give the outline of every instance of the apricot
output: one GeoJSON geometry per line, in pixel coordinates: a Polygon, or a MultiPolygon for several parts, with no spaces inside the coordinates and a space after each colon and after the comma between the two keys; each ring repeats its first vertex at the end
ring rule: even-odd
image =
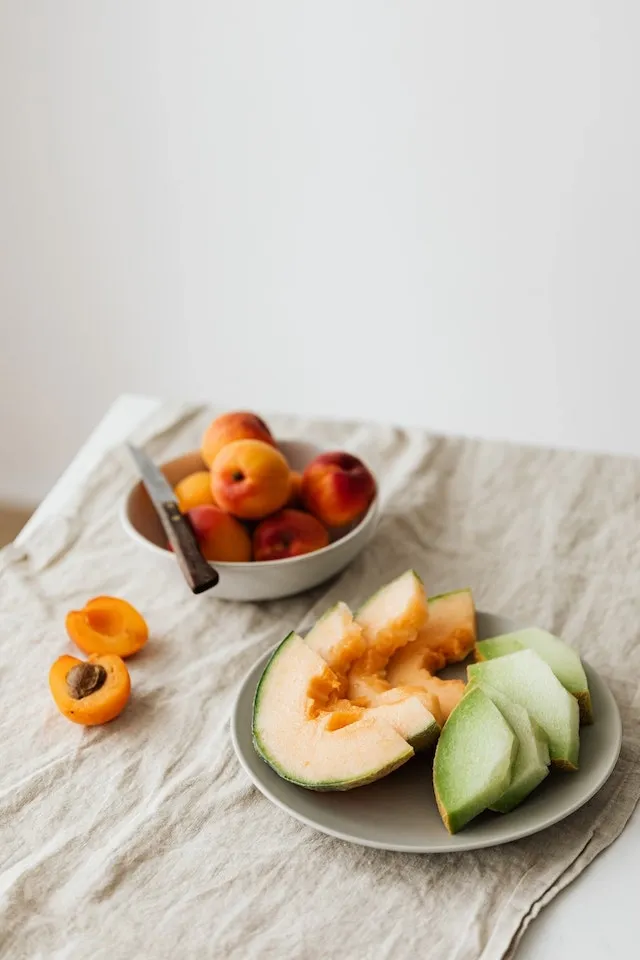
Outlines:
{"type": "Polygon", "coordinates": [[[293,509],[284,509],[261,521],[256,528],[253,535],[253,545],[254,559],[258,561],[274,560],[303,555],[325,547],[329,542],[329,534],[325,527],[312,515],[293,509]]]}
{"type": "Polygon", "coordinates": [[[234,441],[245,439],[254,439],[275,446],[275,441],[266,423],[254,413],[244,411],[230,412],[215,418],[205,432],[201,443],[201,456],[209,468],[221,449],[227,444],[234,441]]]}
{"type": "Polygon", "coordinates": [[[291,507],[298,508],[302,506],[301,496],[302,484],[302,475],[300,472],[292,470],[290,474],[290,489],[289,498],[286,504],[287,507],[291,507]]]}
{"type": "Polygon", "coordinates": [[[367,467],[357,457],[345,452],[337,451],[322,454],[315,458],[304,470],[302,482],[302,498],[305,508],[328,527],[339,527],[352,523],[363,515],[371,504],[376,492],[376,485],[373,476],[367,467]]]}
{"type": "Polygon", "coordinates": [[[288,501],[290,490],[290,470],[284,457],[279,450],[262,441],[249,439],[233,441],[219,451],[211,467],[211,482],[214,499],[222,509],[235,516],[245,519],[259,519],[280,509],[288,501]]]}
{"type": "Polygon", "coordinates": [[[215,506],[207,505],[191,509],[187,515],[190,520],[203,555],[208,561],[233,562],[246,562],[251,560],[251,538],[244,526],[234,517],[215,506]]]}
{"type": "Polygon", "coordinates": [[[123,599],[106,596],[101,596],[89,600],[81,610],[71,611],[66,616],[65,625],[69,638],[86,654],[115,654],[123,658],[133,655],[145,645],[148,639],[148,628],[145,620],[135,608],[123,599]]]}
{"type": "Polygon", "coordinates": [[[196,507],[206,505],[214,505],[214,500],[211,488],[211,478],[208,470],[201,470],[193,473],[185,477],[175,486],[174,491],[180,511],[185,513],[196,507]]]}
{"type": "Polygon", "coordinates": [[[53,698],[60,712],[72,722],[90,726],[105,723],[114,719],[121,713],[129,699],[131,686],[129,674],[123,660],[115,654],[91,655],[86,662],[71,656],[61,656],[52,665],[49,675],[49,684],[53,698]]]}

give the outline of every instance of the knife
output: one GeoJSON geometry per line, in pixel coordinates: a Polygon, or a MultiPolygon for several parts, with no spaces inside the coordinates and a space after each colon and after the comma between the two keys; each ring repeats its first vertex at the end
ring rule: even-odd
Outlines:
{"type": "Polygon", "coordinates": [[[219,580],[219,574],[211,566],[202,554],[189,519],[180,512],[173,490],[161,472],[141,449],[131,444],[126,444],[161,522],[170,543],[175,553],[182,573],[193,594],[199,594],[215,586],[219,580]]]}

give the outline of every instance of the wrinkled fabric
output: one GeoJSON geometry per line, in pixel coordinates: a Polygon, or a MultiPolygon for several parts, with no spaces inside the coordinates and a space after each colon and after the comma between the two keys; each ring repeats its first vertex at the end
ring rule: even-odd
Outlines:
{"type": "MultiPolygon", "coordinates": [[[[176,567],[160,565],[125,535],[117,516],[123,494],[136,477],[124,450],[111,450],[62,514],[44,521],[20,544],[0,553],[0,956],[10,958],[229,958],[233,960],[414,960],[493,960],[512,955],[527,924],[553,896],[580,873],[622,830],[640,795],[639,683],[640,675],[640,462],[437,436],[419,430],[275,417],[271,419],[278,437],[304,436],[327,448],[344,447],[364,456],[380,472],[383,514],[377,533],[365,552],[336,580],[301,596],[257,604],[239,604],[190,595],[176,567]],[[544,833],[501,847],[460,854],[415,856],[364,849],[318,834],[271,805],[251,784],[237,762],[230,742],[229,716],[239,683],[255,661],[291,629],[305,630],[337,598],[355,605],[383,583],[411,566],[420,572],[432,594],[471,584],[479,607],[549,628],[573,643],[610,684],[623,713],[624,739],[621,757],[607,785],[580,811],[544,833]],[[123,596],[142,611],[150,625],[151,641],[129,664],[134,694],[124,713],[112,724],[89,730],[68,723],[56,710],[46,685],[49,666],[59,654],[76,652],[64,633],[64,615],[98,593],[123,596]]],[[[195,447],[212,411],[166,406],[133,436],[159,462],[195,447]]]]}

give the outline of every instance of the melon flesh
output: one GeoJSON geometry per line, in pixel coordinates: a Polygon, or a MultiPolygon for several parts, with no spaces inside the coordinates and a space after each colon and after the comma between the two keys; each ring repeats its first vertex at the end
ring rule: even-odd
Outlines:
{"type": "Polygon", "coordinates": [[[357,613],[355,618],[361,629],[366,646],[363,654],[352,663],[348,679],[348,695],[351,700],[369,706],[376,705],[378,695],[390,689],[391,685],[386,680],[385,673],[388,660],[392,653],[417,635],[418,628],[424,623],[427,616],[427,599],[422,581],[413,571],[409,571],[385,586],[366,602],[357,613]]]}
{"type": "Polygon", "coordinates": [[[366,711],[353,722],[331,730],[331,712],[316,711],[314,701],[308,696],[315,677],[324,677],[328,687],[332,684],[331,671],[323,659],[296,634],[290,634],[275,651],[266,667],[256,692],[253,719],[253,737],[257,752],[283,778],[306,788],[317,790],[345,790],[372,782],[384,776],[403,764],[414,755],[414,750],[384,717],[371,715],[366,711]]]}
{"type": "Polygon", "coordinates": [[[446,664],[460,661],[466,657],[473,648],[476,640],[476,621],[474,601],[470,589],[465,589],[431,598],[428,602],[429,615],[426,623],[419,631],[415,640],[408,643],[394,654],[387,667],[386,676],[389,683],[394,686],[406,685],[422,687],[438,699],[440,704],[440,718],[443,723],[464,695],[465,685],[461,680],[446,680],[433,676],[434,672],[443,668],[446,664]]]}
{"type": "Polygon", "coordinates": [[[378,701],[378,705],[365,710],[365,715],[378,717],[391,725],[413,748],[416,752],[428,749],[438,738],[440,731],[440,726],[433,714],[424,704],[420,696],[407,696],[398,690],[391,690],[381,696],[378,701]]]}
{"type": "MultiPolygon", "coordinates": [[[[309,687],[309,694],[321,708],[332,711],[333,715],[329,723],[331,730],[351,723],[364,714],[365,708],[377,708],[371,713],[386,721],[417,750],[430,746],[438,736],[440,727],[431,709],[434,699],[422,691],[415,691],[391,690],[388,683],[376,674],[364,676],[361,683],[347,681],[343,674],[357,657],[360,664],[370,659],[361,657],[367,650],[361,627],[354,619],[347,605],[339,602],[323,616],[306,636],[305,643],[321,656],[341,681],[337,688],[332,675],[314,677],[309,687]],[[342,698],[346,692],[348,699],[342,698]]],[[[410,618],[413,607],[413,598],[410,592],[408,601],[402,601],[410,618]]],[[[393,611],[396,622],[402,618],[403,610],[398,607],[393,611]]]]}
{"type": "Polygon", "coordinates": [[[579,656],[575,650],[559,638],[544,630],[537,628],[528,628],[482,641],[476,643],[476,659],[480,661],[489,660],[526,649],[534,650],[548,665],[565,688],[578,700],[581,722],[585,724],[593,723],[592,705],[586,675],[579,656]]]}
{"type": "Polygon", "coordinates": [[[427,598],[422,581],[412,570],[407,572],[381,589],[361,607],[356,616],[366,643],[366,652],[354,662],[348,676],[348,696],[351,701],[372,708],[384,708],[386,715],[393,716],[404,711],[411,720],[406,722],[414,725],[418,716],[422,715],[424,725],[431,716],[429,724],[418,730],[402,721],[396,727],[412,744],[429,745],[441,723],[441,709],[437,698],[419,687],[406,688],[402,685],[390,685],[385,676],[388,659],[394,651],[416,637],[418,629],[423,625],[428,614],[427,598]],[[391,712],[388,705],[392,699],[395,704],[391,712]]]}
{"type": "Polygon", "coordinates": [[[377,653],[385,662],[398,649],[417,636],[417,632],[426,622],[428,615],[428,605],[423,583],[416,573],[410,570],[385,586],[365,602],[357,612],[355,618],[361,628],[368,650],[377,653]]]}
{"type": "Polygon", "coordinates": [[[346,673],[354,661],[363,655],[367,647],[360,625],[354,619],[350,609],[345,603],[339,602],[321,617],[305,638],[306,644],[326,661],[333,671],[339,674],[346,673]]]}
{"type": "Polygon", "coordinates": [[[518,739],[519,748],[513,768],[510,784],[500,798],[490,806],[496,812],[506,813],[515,808],[537,787],[548,774],[550,760],[548,742],[542,730],[523,707],[504,696],[498,690],[481,681],[477,686],[489,697],[498,708],[518,739]]]}
{"type": "Polygon", "coordinates": [[[524,707],[543,730],[549,742],[550,757],[553,764],[568,770],[578,769],[579,743],[579,710],[577,701],[562,685],[548,665],[533,650],[527,649],[495,659],[470,665],[467,669],[470,681],[485,681],[507,697],[524,707]]]}
{"type": "Polygon", "coordinates": [[[440,736],[434,758],[433,781],[437,804],[445,826],[453,835],[480,813],[498,801],[508,788],[518,748],[518,742],[511,728],[490,698],[478,687],[473,687],[463,698],[452,713],[440,736]]]}

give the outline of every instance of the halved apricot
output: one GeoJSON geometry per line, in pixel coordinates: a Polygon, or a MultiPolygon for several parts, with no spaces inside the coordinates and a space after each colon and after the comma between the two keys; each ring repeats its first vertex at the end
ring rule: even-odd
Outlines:
{"type": "Polygon", "coordinates": [[[84,725],[98,725],[115,719],[123,710],[129,698],[131,687],[129,673],[122,659],[114,654],[91,656],[86,662],[67,655],[59,657],[50,668],[49,683],[54,702],[62,714],[73,722],[84,725]]]}
{"type": "Polygon", "coordinates": [[[144,646],[148,638],[148,628],[144,619],[132,605],[120,598],[101,596],[88,601],[82,610],[70,611],[67,615],[65,623],[69,638],[86,654],[114,654],[124,658],[131,656],[144,646]]]}

